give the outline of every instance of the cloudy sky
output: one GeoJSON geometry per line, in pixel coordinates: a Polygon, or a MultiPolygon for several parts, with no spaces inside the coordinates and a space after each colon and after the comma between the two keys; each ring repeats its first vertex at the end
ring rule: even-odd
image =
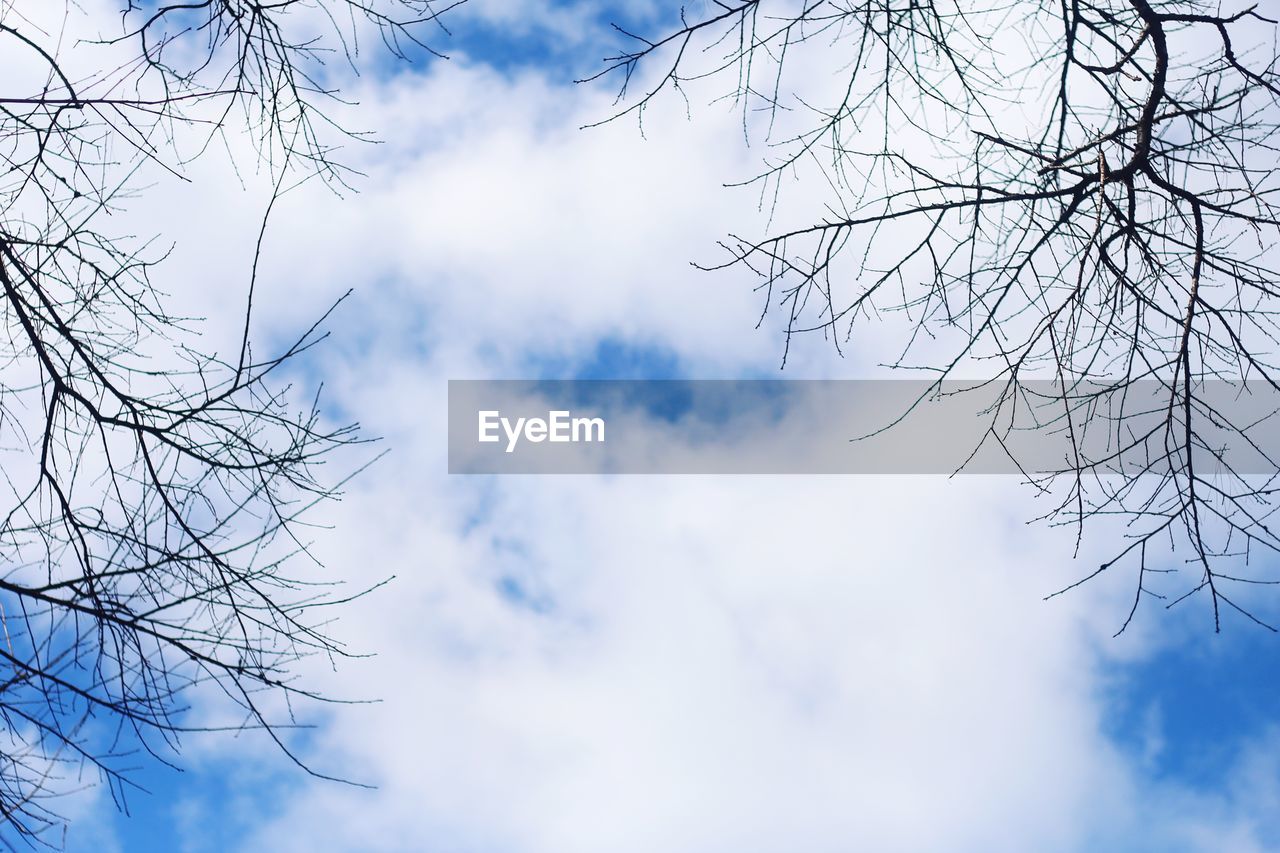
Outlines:
{"type": "MultiPolygon", "coordinates": [[[[786,850],[1271,850],[1280,848],[1280,693],[1273,636],[1231,620],[1217,637],[1204,607],[1148,608],[1119,640],[1134,578],[1111,576],[1046,603],[1042,598],[1091,569],[1112,545],[1103,528],[1073,558],[1073,531],[1025,523],[1043,511],[1031,490],[1009,477],[465,477],[446,474],[446,380],[466,378],[776,378],[783,341],[742,272],[700,273],[689,261],[714,261],[724,233],[759,231],[765,222],[753,191],[724,187],[753,173],[762,151],[744,142],[740,115],[721,103],[662,101],[646,118],[582,130],[613,110],[613,84],[574,85],[620,45],[610,19],[660,26],[660,4],[473,0],[451,17],[446,60],[371,64],[343,81],[348,122],[377,131],[378,145],[349,145],[341,157],[361,172],[350,194],[307,185],[286,195],[273,215],[258,297],[258,339],[284,341],[350,288],[324,346],[294,378],[305,386],[324,380],[326,411],[380,437],[387,454],[318,515],[315,549],[331,575],[360,586],[394,575],[394,582],[346,608],[333,632],[366,659],[303,666],[308,683],[328,694],[378,702],[304,710],[316,727],[296,743],[311,765],[376,787],[370,790],[309,778],[254,736],[186,738],[182,773],[146,765],[126,818],[98,788],[72,800],[69,850],[424,851],[443,853],[771,853],[786,850]]],[[[230,181],[225,153],[214,150],[188,168],[189,184],[163,183],[131,204],[136,233],[160,232],[176,246],[164,269],[169,292],[208,321],[208,340],[234,335],[237,304],[226,283],[244,281],[265,196],[260,175],[230,181]]],[[[783,378],[875,376],[889,331],[872,326],[841,356],[816,336],[794,348],[783,378]]]]}

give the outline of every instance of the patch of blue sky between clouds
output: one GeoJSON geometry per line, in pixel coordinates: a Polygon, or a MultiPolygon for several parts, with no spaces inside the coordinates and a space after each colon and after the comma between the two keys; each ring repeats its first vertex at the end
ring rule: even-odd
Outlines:
{"type": "MultiPolygon", "coordinates": [[[[1280,733],[1280,692],[1275,635],[1241,619],[1227,619],[1222,635],[1191,632],[1179,642],[1167,644],[1145,659],[1109,667],[1104,676],[1109,687],[1104,725],[1108,735],[1151,782],[1168,783],[1209,794],[1228,789],[1241,765],[1250,761],[1249,751],[1280,733]]],[[[1273,849],[1280,849],[1280,834],[1269,839],[1273,849]]]]}
{"type": "Polygon", "coordinates": [[[534,2],[470,0],[452,8],[440,20],[417,29],[418,42],[402,37],[394,41],[394,51],[377,50],[383,45],[361,44],[359,66],[362,72],[382,78],[422,69],[435,62],[459,59],[488,67],[511,78],[530,71],[565,82],[589,78],[603,69],[607,60],[635,47],[637,42],[626,34],[651,30],[659,18],[675,19],[679,7],[643,2],[584,2],[580,0],[541,0],[534,2]]]}
{"type": "MultiPolygon", "coordinates": [[[[603,58],[598,49],[583,52],[582,45],[557,36],[531,19],[525,26],[512,26],[482,17],[463,15],[457,24],[450,23],[448,40],[441,45],[446,53],[464,55],[506,74],[515,74],[527,69],[571,79],[577,79],[591,74],[603,58]]],[[[626,18],[626,8],[614,9],[607,4],[593,4],[596,14],[584,20],[603,33],[619,17],[626,18]]],[[[582,4],[571,2],[548,2],[546,6],[552,10],[572,11],[581,8],[582,4]]]]}
{"type": "Polygon", "coordinates": [[[252,826],[270,817],[271,792],[283,790],[292,774],[282,766],[277,778],[269,782],[258,774],[259,784],[254,794],[262,805],[253,813],[243,808],[244,792],[237,790],[243,781],[230,766],[198,764],[184,760],[187,770],[178,770],[141,755],[129,777],[134,786],[127,790],[121,810],[114,810],[109,797],[98,807],[107,818],[105,827],[93,825],[88,833],[76,820],[70,824],[65,840],[65,853],[100,853],[103,849],[103,834],[107,835],[126,853],[202,853],[206,851],[239,849],[252,826]]]}
{"type": "MultiPolygon", "coordinates": [[[[281,751],[271,746],[260,731],[251,730],[234,737],[262,739],[253,761],[246,761],[238,748],[223,754],[216,740],[226,735],[202,735],[199,731],[182,736],[184,755],[179,757],[164,749],[159,755],[177,766],[163,763],[137,748],[128,777],[131,783],[118,807],[113,809],[109,797],[101,804],[99,817],[107,817],[106,826],[89,825],[84,833],[73,819],[66,837],[65,853],[103,853],[103,829],[125,853],[209,853],[249,849],[249,841],[259,827],[277,817],[280,804],[315,780],[281,751]]],[[[299,718],[297,727],[280,726],[275,734],[315,772],[362,784],[369,783],[350,767],[330,767],[316,743],[326,724],[324,711],[311,704],[299,718]]],[[[174,725],[196,725],[189,710],[174,715],[174,725]]]]}
{"type": "Polygon", "coordinates": [[[701,380],[739,380],[778,379],[777,373],[758,368],[734,371],[734,375],[707,375],[681,356],[681,352],[669,344],[642,341],[609,334],[592,344],[569,352],[533,353],[526,357],[520,377],[546,382],[543,388],[552,401],[581,407],[600,406],[640,409],[653,419],[672,424],[691,414],[708,423],[726,424],[732,416],[769,407],[771,422],[782,418],[788,389],[785,383],[744,382],[718,386],[701,380]]]}
{"type": "Polygon", "coordinates": [[[599,339],[594,344],[565,351],[530,354],[526,361],[528,378],[554,380],[599,380],[606,379],[645,380],[678,378],[684,373],[685,367],[677,350],[665,344],[647,342],[611,335],[599,339]]]}

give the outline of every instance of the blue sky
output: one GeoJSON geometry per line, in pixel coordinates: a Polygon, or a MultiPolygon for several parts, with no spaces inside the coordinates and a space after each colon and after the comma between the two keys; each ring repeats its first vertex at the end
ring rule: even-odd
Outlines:
{"type": "Polygon", "coordinates": [[[1236,618],[1221,636],[1188,637],[1137,663],[1114,667],[1111,677],[1115,680],[1107,698],[1109,714],[1106,723],[1108,732],[1125,751],[1141,756],[1153,727],[1163,741],[1163,747],[1149,759],[1147,771],[1157,778],[1177,780],[1190,786],[1212,790],[1227,786],[1240,752],[1274,728],[1280,716],[1280,685],[1275,678],[1275,636],[1236,618]]]}
{"type": "MultiPolygon", "coordinates": [[[[1274,752],[1280,745],[1277,636],[1234,619],[1216,636],[1202,602],[1144,609],[1129,635],[1113,641],[1131,590],[1122,582],[1049,603],[1040,600],[1097,555],[1070,560],[1070,537],[1024,525],[1034,513],[1015,483],[891,482],[885,478],[629,482],[459,480],[443,474],[443,385],[448,378],[776,378],[781,339],[756,325],[759,305],[746,282],[689,269],[722,234],[756,214],[755,199],[722,189],[760,155],[725,141],[738,126],[722,107],[656,115],[646,143],[631,122],[593,132],[576,129],[609,109],[611,91],[571,84],[620,44],[605,23],[651,21],[649,4],[541,3],[513,22],[508,8],[452,19],[449,63],[425,59],[353,80],[370,127],[385,122],[386,147],[352,154],[367,176],[358,196],[302,195],[265,264],[263,333],[283,336],[309,308],[353,284],[358,292],[299,381],[323,375],[337,413],[355,412],[392,450],[327,518],[335,527],[320,538],[326,565],[348,579],[397,574],[397,583],[341,623],[356,647],[380,657],[307,672],[338,693],[377,696],[381,706],[312,710],[318,729],[296,739],[299,753],[327,773],[342,767],[380,787],[372,793],[308,779],[260,739],[188,738],[183,773],[149,764],[134,777],[154,795],[132,794],[127,818],[100,797],[67,837],[69,850],[177,851],[290,849],[459,851],[686,850],[877,849],[897,826],[907,850],[950,839],[961,849],[1280,849],[1274,752]],[[1008,734],[982,721],[984,701],[1025,709],[1008,734]],[[884,819],[854,814],[861,795],[884,819]]],[[[871,371],[876,359],[801,346],[787,376],[849,376],[871,371]]],[[[173,268],[192,283],[217,280],[223,260],[182,253],[181,233],[173,268]]],[[[195,182],[212,222],[245,203],[234,189],[195,182]]],[[[213,296],[191,294],[203,313],[220,322],[213,296]]]]}

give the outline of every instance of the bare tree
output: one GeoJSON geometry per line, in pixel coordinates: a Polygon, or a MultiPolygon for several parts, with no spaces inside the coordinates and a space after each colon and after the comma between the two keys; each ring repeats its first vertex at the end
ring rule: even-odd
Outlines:
{"type": "Polygon", "coordinates": [[[1135,611],[1146,596],[1175,603],[1204,592],[1216,628],[1227,609],[1264,624],[1261,596],[1239,597],[1280,580],[1250,556],[1280,549],[1273,521],[1276,465],[1266,452],[1263,472],[1240,470],[1222,450],[1222,433],[1249,448],[1276,422],[1244,423],[1204,390],[1215,381],[1277,391],[1277,134],[1280,120],[1275,21],[1258,5],[1200,0],[749,0],[715,1],[682,14],[678,25],[655,36],[624,32],[628,44],[596,77],[621,77],[620,115],[640,116],[660,97],[687,94],[708,81],[740,110],[748,139],[766,142],[765,167],[751,180],[774,217],[767,235],[726,240],[727,263],[757,275],[767,323],[781,321],[783,360],[799,335],[819,334],[843,352],[861,322],[887,313],[905,318],[903,346],[884,360],[896,368],[925,370],[938,379],[979,376],[1001,385],[1001,404],[990,411],[992,440],[999,440],[1016,406],[1035,408],[1043,429],[1106,431],[1109,440],[1092,446],[1073,433],[1074,453],[1056,470],[1027,475],[1052,497],[1049,518],[1082,529],[1086,520],[1114,515],[1126,520],[1129,540],[1095,572],[1131,570],[1136,580],[1135,611]],[[796,212],[785,191],[795,182],[825,193],[826,210],[796,212]],[[1051,399],[1029,400],[1023,378],[1053,379],[1051,399]],[[1189,577],[1167,554],[1172,542],[1191,568],[1189,577]]]}
{"type": "Polygon", "coordinates": [[[134,751],[172,757],[182,733],[196,727],[183,713],[195,694],[224,696],[239,712],[239,728],[259,728],[283,748],[295,698],[321,698],[291,680],[291,668],[303,654],[342,655],[343,647],[324,633],[323,609],[344,599],[309,577],[301,515],[340,484],[316,470],[335,450],[358,439],[352,427],[326,425],[316,405],[296,405],[281,370],[324,336],[318,323],[274,355],[256,356],[249,335],[255,267],[226,296],[245,299],[244,332],[237,352],[207,354],[196,349],[197,322],[170,313],[155,280],[164,272],[146,243],[112,234],[106,217],[126,204],[147,169],[180,175],[185,164],[177,141],[198,134],[236,148],[247,134],[280,189],[313,175],[340,185],[345,175],[331,152],[349,133],[325,117],[335,98],[326,61],[353,61],[362,39],[401,56],[424,51],[443,5],[426,0],[278,0],[272,3],[224,0],[150,4],[121,0],[114,15],[95,13],[101,36],[64,43],[60,33],[33,20],[90,15],[73,3],[60,10],[0,2],[0,36],[14,67],[29,70],[0,82],[0,282],[5,339],[0,344],[0,443],[4,492],[0,531],[0,843],[56,843],[61,821],[49,802],[94,768],[122,803],[134,751]]]}

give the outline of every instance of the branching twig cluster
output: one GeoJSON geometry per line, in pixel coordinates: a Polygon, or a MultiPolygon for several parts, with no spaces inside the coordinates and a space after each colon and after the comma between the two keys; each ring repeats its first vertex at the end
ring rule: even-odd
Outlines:
{"type": "Polygon", "coordinates": [[[799,178],[828,189],[827,215],[758,238],[728,240],[728,263],[758,274],[765,312],[781,315],[785,355],[798,335],[820,333],[842,350],[860,321],[891,311],[907,317],[908,339],[891,366],[929,370],[939,379],[978,372],[1007,388],[992,416],[992,432],[1017,404],[1057,408],[1046,429],[1077,429],[1072,419],[1106,410],[1111,450],[1086,454],[1084,441],[1056,471],[1027,474],[1055,498],[1051,518],[1082,527],[1086,519],[1114,515],[1127,519],[1132,540],[1094,575],[1120,565],[1134,565],[1138,602],[1149,595],[1174,603],[1204,592],[1218,627],[1225,609],[1271,626],[1241,594],[1279,581],[1249,557],[1280,550],[1274,516],[1275,477],[1238,470],[1212,434],[1225,427],[1245,447],[1276,423],[1235,423],[1203,390],[1218,379],[1280,392],[1277,371],[1277,136],[1280,126],[1277,24],[1263,6],[1186,0],[744,0],[713,3],[700,19],[684,19],[662,38],[637,38],[602,71],[623,76],[621,111],[643,113],[663,91],[686,91],[693,80],[730,76],[748,135],[765,134],[770,159],[755,181],[772,208],[784,183],[799,178]],[[1123,401],[1137,382],[1163,388],[1162,418],[1136,432],[1123,401]],[[1176,567],[1151,557],[1177,535],[1188,548],[1194,579],[1178,588],[1176,567]],[[1057,379],[1057,399],[1028,401],[1021,379],[1057,379]],[[627,96],[639,78],[647,81],[643,94],[627,96]]]}
{"type": "Polygon", "coordinates": [[[109,215],[126,203],[145,165],[183,177],[182,140],[250,134],[279,184],[313,175],[342,182],[332,145],[348,133],[325,117],[336,96],[325,61],[354,59],[360,37],[376,33],[394,55],[430,49],[424,40],[448,4],[417,0],[336,0],[332,2],[199,0],[161,5],[122,2],[114,32],[66,45],[10,3],[0,4],[0,42],[33,73],[0,84],[0,627],[0,842],[55,843],[60,820],[48,800],[79,785],[85,765],[96,769],[120,801],[139,750],[169,761],[183,731],[212,728],[185,713],[195,694],[221,694],[239,711],[231,727],[262,729],[289,753],[281,733],[293,723],[291,699],[320,698],[292,681],[292,667],[303,655],[345,653],[325,632],[324,608],[344,601],[329,585],[308,579],[303,513],[341,485],[317,469],[336,449],[357,440],[353,427],[327,427],[314,403],[298,408],[280,369],[323,338],[319,323],[269,359],[255,357],[248,335],[253,281],[229,287],[227,298],[248,298],[241,349],[228,358],[193,349],[194,323],[170,313],[153,282],[159,257],[105,229],[109,215]],[[126,57],[99,66],[87,57],[126,57]]]}

